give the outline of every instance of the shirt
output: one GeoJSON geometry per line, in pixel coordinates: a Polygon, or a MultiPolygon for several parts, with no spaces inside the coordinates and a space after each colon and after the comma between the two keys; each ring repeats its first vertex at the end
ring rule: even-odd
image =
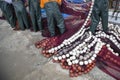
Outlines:
{"type": "Polygon", "coordinates": [[[40,7],[43,8],[44,8],[45,3],[55,1],[59,4],[61,4],[61,0],[40,0],[40,7]]]}

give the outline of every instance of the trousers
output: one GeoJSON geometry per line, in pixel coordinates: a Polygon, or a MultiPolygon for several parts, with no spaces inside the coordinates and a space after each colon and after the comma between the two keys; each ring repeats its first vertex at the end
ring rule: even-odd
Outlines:
{"type": "Polygon", "coordinates": [[[108,3],[109,5],[108,0],[95,0],[95,1],[92,13],[91,20],[92,22],[90,26],[90,30],[94,35],[95,31],[95,30],[97,26],[99,23],[100,19],[101,19],[103,30],[104,31],[106,32],[108,29],[108,3]]]}
{"type": "Polygon", "coordinates": [[[14,13],[14,9],[12,5],[13,4],[10,4],[4,1],[0,1],[0,7],[3,13],[3,14],[8,22],[11,26],[13,29],[16,25],[16,17],[14,13]]]}
{"type": "Polygon", "coordinates": [[[38,0],[28,0],[29,9],[30,11],[30,15],[32,23],[33,29],[35,31],[42,30],[43,28],[41,22],[41,14],[40,1],[38,0]]]}
{"type": "Polygon", "coordinates": [[[14,7],[16,15],[18,22],[19,25],[21,30],[24,30],[26,27],[28,29],[30,26],[28,17],[26,9],[23,2],[20,0],[16,1],[15,1],[12,3],[14,7]]]}
{"type": "Polygon", "coordinates": [[[59,30],[62,35],[65,31],[65,28],[64,21],[63,17],[59,9],[58,3],[56,2],[49,2],[45,4],[46,13],[47,17],[48,27],[49,33],[50,31],[51,36],[55,36],[56,35],[55,32],[55,23],[59,29],[59,30]]]}

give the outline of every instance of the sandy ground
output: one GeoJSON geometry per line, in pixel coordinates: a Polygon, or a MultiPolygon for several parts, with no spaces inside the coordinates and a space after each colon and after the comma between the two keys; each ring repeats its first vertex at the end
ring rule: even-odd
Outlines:
{"type": "Polygon", "coordinates": [[[56,63],[52,63],[52,61],[51,60],[44,57],[38,52],[40,52],[40,48],[39,50],[35,48],[34,43],[39,40],[43,39],[40,32],[35,33],[28,30],[22,31],[13,31],[9,24],[6,21],[0,20],[0,80],[116,80],[101,71],[96,67],[89,73],[85,75],[82,75],[78,77],[74,78],[70,78],[67,70],[63,70],[60,66],[60,65],[56,63]]]}

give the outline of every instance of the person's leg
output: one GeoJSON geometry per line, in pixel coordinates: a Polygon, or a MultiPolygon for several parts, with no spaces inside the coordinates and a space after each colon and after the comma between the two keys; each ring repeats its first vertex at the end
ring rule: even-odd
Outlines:
{"type": "Polygon", "coordinates": [[[1,9],[3,13],[3,15],[4,15],[6,20],[8,21],[12,28],[14,28],[16,25],[16,17],[14,13],[14,10],[12,5],[7,3],[8,2],[2,1],[1,2],[1,9]]]}
{"type": "Polygon", "coordinates": [[[112,17],[114,17],[114,15],[117,11],[118,8],[117,7],[119,4],[117,0],[115,1],[114,10],[112,14],[112,17]]]}
{"type": "Polygon", "coordinates": [[[9,13],[7,14],[11,15],[10,18],[10,23],[13,28],[17,27],[16,26],[17,17],[16,19],[16,17],[14,8],[12,4],[10,4],[9,10],[12,10],[7,12],[9,13]]]}
{"type": "Polygon", "coordinates": [[[108,13],[106,12],[102,12],[102,17],[101,15],[102,21],[102,23],[103,31],[106,32],[108,31],[108,13]]]}
{"type": "Polygon", "coordinates": [[[112,18],[113,18],[116,11],[115,9],[112,14],[112,18]]]}
{"type": "Polygon", "coordinates": [[[39,30],[43,30],[41,19],[42,19],[41,14],[40,1],[41,0],[36,0],[36,8],[37,6],[36,10],[36,14],[37,24],[39,28],[39,30]]]}
{"type": "Polygon", "coordinates": [[[38,25],[39,26],[38,22],[39,18],[40,11],[41,10],[37,11],[38,6],[37,8],[38,4],[38,2],[37,4],[38,0],[29,0],[29,7],[30,13],[32,24],[33,29],[35,32],[39,30],[38,27],[39,29],[38,25]]]}
{"type": "Polygon", "coordinates": [[[31,18],[33,31],[36,31],[34,32],[38,31],[37,27],[36,23],[37,25],[36,17],[35,19],[35,14],[33,8],[30,10],[30,16],[31,18]]]}
{"type": "Polygon", "coordinates": [[[98,24],[99,24],[100,18],[99,13],[101,12],[99,10],[95,8],[95,10],[94,8],[91,16],[91,20],[90,31],[94,34],[95,34],[95,30],[98,24]]]}
{"type": "Polygon", "coordinates": [[[117,11],[115,18],[116,21],[118,16],[118,15],[120,12],[120,11],[117,11]]]}
{"type": "Polygon", "coordinates": [[[29,29],[30,25],[29,23],[28,14],[25,7],[23,2],[21,1],[19,1],[20,6],[21,10],[21,14],[23,22],[26,28],[29,29]]]}
{"type": "Polygon", "coordinates": [[[17,20],[16,21],[16,26],[13,30],[17,31],[20,30],[19,24],[17,20]]]}
{"type": "Polygon", "coordinates": [[[22,13],[22,8],[20,2],[16,1],[18,2],[13,2],[13,7],[14,5],[15,12],[18,22],[19,25],[21,30],[25,30],[24,23],[22,18],[22,14],[21,11],[22,13]]]}
{"type": "Polygon", "coordinates": [[[25,25],[25,26],[28,30],[30,27],[30,25],[28,17],[28,12],[27,14],[26,9],[25,9],[23,10],[22,11],[22,15],[23,21],[25,25]]]}
{"type": "Polygon", "coordinates": [[[35,33],[37,30],[37,29],[36,26],[37,28],[36,23],[34,11],[34,7],[32,2],[34,1],[32,0],[28,0],[29,10],[31,22],[31,27],[32,25],[31,31],[32,29],[35,33]]]}
{"type": "Polygon", "coordinates": [[[59,29],[61,34],[63,34],[65,31],[64,19],[59,9],[57,2],[53,2],[54,7],[53,8],[53,12],[55,17],[56,23],[57,21],[57,26],[59,29]]]}
{"type": "Polygon", "coordinates": [[[103,2],[104,3],[100,5],[102,5],[101,11],[101,15],[102,23],[103,31],[106,32],[108,31],[108,0],[104,0],[103,2]]]}
{"type": "Polygon", "coordinates": [[[55,31],[54,18],[53,10],[51,8],[52,4],[50,3],[46,3],[45,6],[47,18],[48,26],[49,31],[51,35],[51,36],[55,36],[55,31]]]}

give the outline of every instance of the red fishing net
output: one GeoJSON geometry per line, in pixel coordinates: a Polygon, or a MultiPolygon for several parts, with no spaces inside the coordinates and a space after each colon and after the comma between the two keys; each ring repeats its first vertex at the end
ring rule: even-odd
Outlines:
{"type": "MultiPolygon", "coordinates": [[[[41,52],[44,56],[49,58],[50,57],[55,55],[58,56],[62,55],[64,57],[61,52],[64,52],[65,49],[71,50],[76,46],[72,46],[75,44],[78,45],[77,42],[80,43],[84,42],[84,38],[83,40],[79,39],[74,42],[69,46],[66,46],[57,51],[56,51],[53,53],[49,53],[48,50],[55,47],[61,45],[64,40],[69,38],[73,35],[80,30],[86,19],[90,10],[91,2],[88,2],[80,4],[76,4],[68,2],[66,1],[68,0],[63,0],[62,5],[60,7],[61,12],[64,13],[69,14],[69,16],[63,20],[65,20],[65,22],[66,32],[64,34],[60,35],[56,27],[56,32],[57,36],[53,37],[50,37],[46,22],[46,19],[43,19],[44,32],[43,30],[42,35],[48,38],[42,40],[35,43],[35,46],[38,48],[42,48],[42,52],[41,52]]],[[[82,65],[76,64],[69,65],[67,61],[69,59],[68,57],[63,59],[57,60],[52,60],[55,62],[59,62],[62,67],[63,68],[69,70],[70,76],[73,77],[75,76],[76,77],[84,73],[88,73],[95,65],[97,62],[97,66],[102,70],[108,74],[112,76],[118,80],[120,80],[120,61],[119,63],[120,59],[119,56],[114,55],[106,46],[106,45],[107,44],[103,45],[100,51],[99,51],[95,60],[92,57],[93,61],[91,62],[92,61],[88,61],[91,63],[85,62],[86,65],[82,65]]],[[[109,43],[106,42],[107,39],[106,38],[102,41],[104,42],[111,45],[112,46],[114,46],[114,44],[108,40],[109,43]]],[[[89,27],[90,23],[90,19],[87,23],[86,28],[89,27]]],[[[93,50],[96,44],[92,46],[93,47],[89,49],[92,51],[93,50]]],[[[119,49],[113,49],[116,50],[114,51],[119,53],[120,49],[118,48],[119,49]]],[[[117,40],[118,42],[120,41],[118,38],[117,40]]],[[[87,32],[89,30],[86,30],[86,34],[87,32]]],[[[112,34],[114,36],[117,38],[116,36],[112,34]]],[[[63,53],[66,54],[68,53],[63,53]]],[[[84,56],[86,55],[81,55],[84,56]]],[[[100,39],[102,39],[101,37],[100,39]]],[[[93,39],[94,41],[94,38],[93,39]]],[[[71,58],[71,55],[70,56],[71,58]]]]}

